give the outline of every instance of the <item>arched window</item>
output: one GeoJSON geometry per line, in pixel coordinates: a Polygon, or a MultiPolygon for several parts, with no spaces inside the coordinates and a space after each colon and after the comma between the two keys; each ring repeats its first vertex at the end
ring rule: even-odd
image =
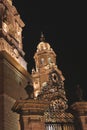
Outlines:
{"type": "Polygon", "coordinates": [[[44,62],[44,58],[41,58],[41,63],[43,66],[44,62]]]}
{"type": "Polygon", "coordinates": [[[50,56],[48,59],[48,62],[49,64],[52,63],[52,60],[50,56]]]}

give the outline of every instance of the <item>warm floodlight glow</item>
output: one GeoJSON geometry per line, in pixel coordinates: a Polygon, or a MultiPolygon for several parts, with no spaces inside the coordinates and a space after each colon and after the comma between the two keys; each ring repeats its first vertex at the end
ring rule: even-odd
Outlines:
{"type": "Polygon", "coordinates": [[[7,24],[3,22],[3,30],[7,33],[8,32],[8,28],[7,24]]]}

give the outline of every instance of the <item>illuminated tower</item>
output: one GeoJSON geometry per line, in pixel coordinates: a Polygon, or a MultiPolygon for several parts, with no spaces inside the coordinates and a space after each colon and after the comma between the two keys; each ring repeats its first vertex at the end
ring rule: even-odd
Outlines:
{"type": "MultiPolygon", "coordinates": [[[[59,69],[56,64],[56,55],[52,48],[51,48],[49,43],[45,42],[45,39],[42,33],[41,38],[40,40],[42,41],[38,44],[37,49],[37,50],[34,56],[35,62],[35,67],[36,65],[35,71],[33,68],[32,70],[32,74],[33,82],[35,93],[35,97],[40,96],[41,92],[46,90],[46,91],[49,90],[50,92],[54,91],[55,86],[57,90],[58,89],[59,92],[61,88],[63,92],[64,90],[64,94],[62,91],[62,97],[65,97],[65,101],[67,101],[65,94],[64,88],[64,84],[63,81],[65,80],[64,76],[63,76],[61,71],[59,69]],[[48,87],[49,85],[49,89],[48,87]]],[[[52,98],[48,96],[48,100],[50,98],[52,98]]],[[[45,91],[46,96],[47,96],[46,92],[45,91]]],[[[45,96],[42,97],[45,98],[45,96]]]]}
{"type": "Polygon", "coordinates": [[[15,100],[21,98],[26,98],[27,95],[25,91],[24,92],[24,88],[29,80],[31,81],[31,78],[28,72],[27,71],[27,64],[25,60],[24,61],[24,56],[25,54],[23,50],[22,37],[22,29],[24,26],[24,24],[20,17],[20,16],[16,9],[12,4],[12,0],[0,0],[0,130],[18,130],[18,119],[19,121],[18,115],[14,114],[11,110],[11,108],[13,105],[15,100]]]}
{"type": "MultiPolygon", "coordinates": [[[[66,122],[68,123],[73,121],[73,117],[72,114],[68,113],[65,112],[68,107],[67,103],[66,94],[64,88],[64,80],[65,80],[64,76],[63,76],[61,71],[56,64],[56,55],[55,53],[51,47],[49,43],[45,42],[45,39],[43,34],[41,34],[41,40],[37,47],[37,49],[35,54],[34,56],[36,69],[32,69],[32,74],[33,82],[35,93],[35,98],[39,100],[44,99],[50,101],[50,105],[46,113],[45,112],[46,117],[46,121],[49,122],[58,122],[62,123],[66,122]]],[[[71,127],[73,129],[74,129],[72,125],[71,127]]],[[[69,127],[67,126],[66,126],[67,128],[69,127]]],[[[62,130],[62,125],[61,128],[62,130]]],[[[51,129],[50,127],[49,129],[51,129]]]]}
{"type": "Polygon", "coordinates": [[[49,43],[45,42],[45,39],[42,33],[41,38],[41,42],[38,44],[36,52],[34,56],[35,62],[35,67],[36,65],[35,71],[33,68],[32,71],[33,83],[35,91],[35,97],[37,96],[41,89],[47,82],[48,80],[49,82],[49,73],[52,69],[53,67],[56,68],[56,55],[55,53],[50,46],[49,43]]]}

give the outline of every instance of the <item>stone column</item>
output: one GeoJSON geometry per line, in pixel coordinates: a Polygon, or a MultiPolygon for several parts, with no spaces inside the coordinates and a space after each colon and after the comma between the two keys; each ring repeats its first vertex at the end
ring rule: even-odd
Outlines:
{"type": "Polygon", "coordinates": [[[72,105],[71,106],[71,111],[72,113],[75,117],[76,127],[77,129],[75,130],[87,130],[87,102],[81,101],[83,102],[76,102],[72,105]]]}
{"type": "Polygon", "coordinates": [[[16,101],[16,102],[13,107],[12,109],[14,113],[15,112],[19,114],[20,114],[20,122],[21,130],[45,130],[45,127],[44,114],[45,109],[47,108],[49,103],[45,101],[43,101],[30,99],[28,100],[20,100],[16,101]]]}

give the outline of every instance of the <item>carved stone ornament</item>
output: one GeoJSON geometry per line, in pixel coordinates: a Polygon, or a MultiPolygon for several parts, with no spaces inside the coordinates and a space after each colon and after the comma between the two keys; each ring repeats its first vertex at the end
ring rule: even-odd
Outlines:
{"type": "Polygon", "coordinates": [[[13,57],[18,63],[22,65],[22,67],[26,69],[27,71],[27,66],[26,68],[27,64],[25,61],[20,55],[17,50],[17,49],[12,46],[11,46],[2,38],[0,38],[0,51],[5,51],[13,57]]]}

